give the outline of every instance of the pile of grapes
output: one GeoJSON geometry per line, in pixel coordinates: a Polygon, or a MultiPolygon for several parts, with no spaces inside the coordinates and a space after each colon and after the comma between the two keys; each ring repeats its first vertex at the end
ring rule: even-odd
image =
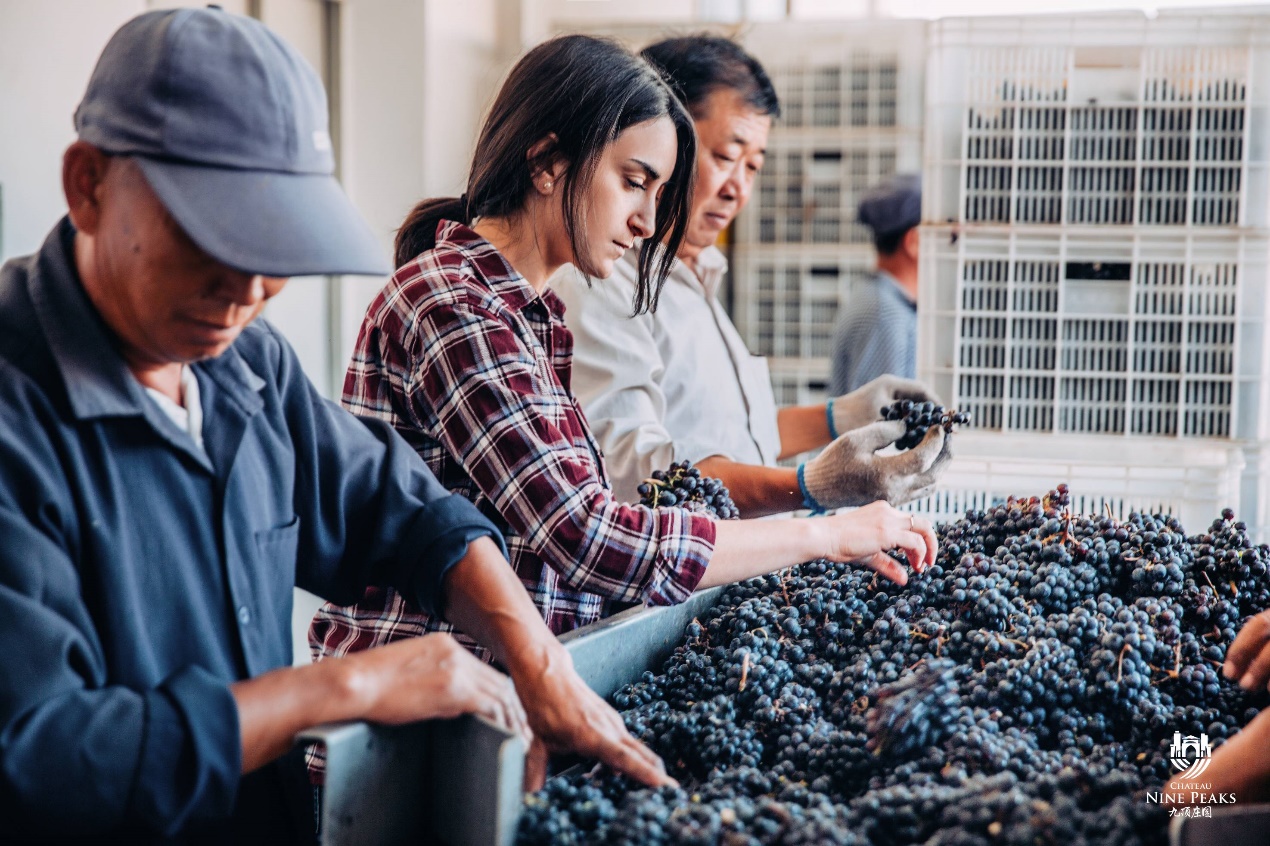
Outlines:
{"type": "Polygon", "coordinates": [[[679,507],[698,512],[708,513],[720,519],[739,519],[739,513],[726,486],[717,478],[702,477],[700,470],[687,461],[672,463],[667,471],[653,470],[651,477],[638,486],[637,491],[640,497],[640,503],[650,507],[679,507]]]}
{"type": "Polygon", "coordinates": [[[954,425],[962,425],[969,424],[971,417],[969,413],[946,409],[932,402],[915,402],[911,400],[901,400],[880,409],[882,419],[886,421],[904,420],[907,431],[894,445],[901,451],[914,447],[922,441],[929,429],[935,426],[941,426],[946,433],[952,433],[954,425]]]}
{"type": "Polygon", "coordinates": [[[1070,514],[1065,486],[1044,497],[1014,500],[939,527],[938,563],[900,587],[859,568],[819,560],[726,588],[718,604],[688,625],[684,640],[663,666],[613,695],[630,729],[662,756],[682,787],[648,789],[601,769],[560,775],[527,799],[518,834],[519,844],[844,844],[969,846],[1163,843],[1168,813],[1144,797],[1172,777],[1168,748],[1174,733],[1206,735],[1217,746],[1270,703],[1266,693],[1247,694],[1220,674],[1225,651],[1246,616],[1270,607],[1270,547],[1251,545],[1244,526],[1228,510],[1203,534],[1188,537],[1173,517],[1132,514],[1127,520],[1070,514]]]}

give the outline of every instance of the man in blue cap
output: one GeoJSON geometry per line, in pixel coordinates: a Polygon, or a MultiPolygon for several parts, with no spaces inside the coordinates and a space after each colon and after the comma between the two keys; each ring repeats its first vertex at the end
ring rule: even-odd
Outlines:
{"type": "Polygon", "coordinates": [[[916,302],[918,278],[918,225],[921,219],[921,185],[919,175],[903,174],[894,176],[870,190],[858,205],[858,220],[872,231],[877,254],[877,270],[871,279],[855,286],[834,334],[830,391],[833,396],[845,395],[880,376],[888,374],[912,379],[916,374],[916,302]]]}
{"type": "Polygon", "coordinates": [[[506,562],[499,531],[465,499],[448,493],[389,425],[354,417],[318,395],[285,340],[257,315],[291,275],[387,272],[377,242],[335,182],[322,83],[294,50],[257,22],[215,10],[188,9],[144,14],[117,31],[99,60],[75,119],[79,138],[63,155],[63,188],[70,210],[37,253],[0,269],[0,723],[0,811],[6,838],[129,842],[283,843],[311,837],[311,810],[288,800],[304,794],[301,761],[290,749],[297,732],[319,723],[353,718],[392,723],[478,712],[554,746],[597,757],[650,784],[666,781],[659,759],[627,734],[618,715],[583,685],[506,562]],[[489,646],[512,679],[480,663],[447,635],[430,635],[301,668],[291,668],[291,592],[296,584],[339,602],[353,602],[372,583],[391,584],[489,646]]]}

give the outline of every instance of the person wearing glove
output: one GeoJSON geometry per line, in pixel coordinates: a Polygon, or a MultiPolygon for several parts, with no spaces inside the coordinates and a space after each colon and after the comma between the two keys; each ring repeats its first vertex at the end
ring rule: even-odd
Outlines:
{"type": "MultiPolygon", "coordinates": [[[[939,402],[924,386],[913,380],[884,377],[823,405],[777,408],[765,358],[751,355],[716,296],[728,264],[714,242],[746,204],[763,163],[768,133],[779,112],[779,100],[761,64],[732,41],[712,36],[688,36],[652,44],[641,55],[662,71],[692,116],[698,137],[697,175],[687,233],[678,250],[655,311],[632,315],[638,285],[638,250],[630,250],[616,265],[612,277],[593,283],[571,266],[552,279],[552,288],[566,304],[565,321],[574,338],[573,387],[608,461],[614,492],[619,499],[636,501],[638,484],[673,461],[691,460],[702,473],[723,480],[744,518],[815,507],[805,499],[794,470],[775,466],[777,462],[820,448],[850,430],[880,420],[879,408],[899,399],[939,402]]],[[[869,469],[874,481],[851,482],[840,473],[819,478],[835,492],[822,491],[829,501],[858,500],[838,490],[889,490],[894,505],[911,499],[943,462],[934,460],[944,446],[937,435],[919,450],[923,473],[895,475],[891,463],[869,469]]]]}
{"type": "Polygon", "coordinates": [[[918,446],[905,452],[879,456],[878,451],[892,444],[904,434],[907,428],[903,420],[876,422],[840,435],[814,458],[800,465],[796,471],[803,505],[817,512],[846,507],[855,507],[879,500],[900,504],[929,493],[936,481],[939,469],[946,457],[946,436],[941,427],[933,425],[918,446]]]}

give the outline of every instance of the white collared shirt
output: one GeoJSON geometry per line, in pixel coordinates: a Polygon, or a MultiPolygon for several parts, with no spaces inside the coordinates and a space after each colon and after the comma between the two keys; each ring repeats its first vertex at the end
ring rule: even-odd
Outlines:
{"type": "Polygon", "coordinates": [[[775,401],[765,358],[751,355],[716,296],[728,263],[720,250],[710,246],[697,257],[697,274],[677,258],[663,289],[656,314],[631,315],[637,272],[638,249],[629,250],[616,266],[613,278],[595,281],[589,290],[584,275],[568,265],[550,281],[553,289],[566,304],[565,322],[575,337],[572,387],[605,454],[615,494],[621,499],[636,500],[636,487],[655,469],[664,469],[672,462],[720,456],[745,464],[774,465],[780,450],[775,401]]]}

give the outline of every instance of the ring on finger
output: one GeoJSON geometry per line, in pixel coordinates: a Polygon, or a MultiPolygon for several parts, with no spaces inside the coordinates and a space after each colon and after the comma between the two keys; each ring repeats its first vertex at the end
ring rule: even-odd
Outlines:
{"type": "Polygon", "coordinates": [[[914,530],[915,526],[915,520],[913,514],[908,514],[909,522],[909,527],[910,531],[914,530]]]}

